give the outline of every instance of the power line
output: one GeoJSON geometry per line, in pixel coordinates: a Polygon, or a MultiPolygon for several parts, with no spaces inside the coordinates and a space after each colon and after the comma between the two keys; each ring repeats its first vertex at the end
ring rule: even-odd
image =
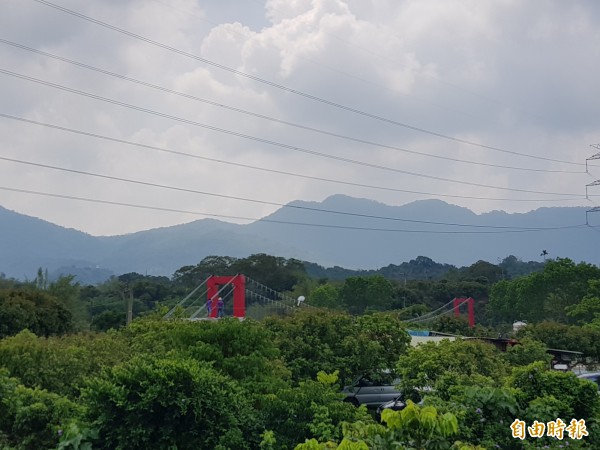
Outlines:
{"type": "Polygon", "coordinates": [[[382,228],[362,227],[287,221],[259,218],[253,218],[193,211],[136,204],[75,196],[23,189],[4,186],[0,186],[0,190],[57,198],[95,203],[167,212],[171,212],[195,215],[243,220],[255,222],[263,222],[290,225],[360,231],[392,232],[407,233],[430,234],[492,234],[521,233],[547,231],[552,231],[566,229],[579,229],[588,227],[585,224],[579,225],[545,228],[535,228],[519,230],[472,231],[417,230],[395,229],[382,228]]]}
{"type": "Polygon", "coordinates": [[[436,196],[451,198],[469,199],[495,201],[528,202],[548,202],[577,201],[581,199],[586,199],[583,195],[579,198],[551,199],[522,199],[500,198],[457,195],[409,190],[380,186],[357,183],[307,175],[256,166],[202,156],[131,141],[121,139],[47,123],[37,121],[7,114],[0,113],[0,117],[57,130],[108,141],[166,153],[229,165],[249,169],[319,181],[364,188],[421,195],[436,196]]]}
{"type": "MultiPolygon", "coordinates": [[[[454,89],[470,95],[498,105],[502,105],[522,112],[529,116],[538,118],[542,117],[537,114],[533,114],[523,109],[499,100],[465,88],[464,87],[447,81],[443,77],[430,80],[450,87],[454,89]]],[[[396,58],[391,58],[375,51],[368,47],[362,46],[341,37],[335,33],[328,32],[326,29],[320,28],[318,33],[323,33],[333,38],[349,47],[356,49],[385,61],[402,65],[402,61],[396,58]]],[[[313,64],[331,71],[342,74],[347,77],[355,79],[363,83],[378,87],[389,91],[396,92],[395,90],[386,85],[369,80],[344,71],[337,68],[309,58],[301,54],[295,54],[295,57],[303,59],[313,64]]],[[[433,106],[437,108],[473,117],[477,117],[475,114],[430,101],[412,94],[407,100],[418,102],[433,106]]],[[[166,6],[184,13],[192,15],[210,24],[217,26],[221,24],[207,20],[200,16],[189,11],[179,8],[160,0],[153,0],[166,6]]],[[[264,8],[264,0],[250,0],[264,8]]],[[[247,36],[234,29],[227,30],[233,32],[243,37],[247,36]]],[[[402,40],[398,35],[391,35],[396,38],[402,40]]],[[[273,10],[281,12],[282,11],[272,8],[273,10]]]]}
{"type": "Polygon", "coordinates": [[[60,85],[3,69],[0,69],[0,73],[72,93],[97,100],[168,119],[184,123],[206,129],[246,139],[312,155],[361,166],[435,180],[472,186],[508,191],[539,194],[546,195],[561,195],[578,197],[580,194],[564,194],[488,185],[423,174],[390,167],[327,154],[312,150],[241,133],[209,125],[141,107],[94,94],[60,85]]]}
{"type": "Polygon", "coordinates": [[[50,165],[1,156],[0,160],[65,172],[140,185],[183,192],[236,200],[294,209],[316,212],[320,212],[339,215],[374,219],[395,221],[424,224],[450,226],[493,229],[538,230],[547,229],[542,227],[526,227],[504,226],[479,225],[431,221],[382,216],[349,212],[280,203],[249,198],[216,193],[149,182],[79,170],[50,165]]]}
{"type": "Polygon", "coordinates": [[[278,89],[324,104],[356,114],[386,123],[449,140],[455,142],[472,146],[519,156],[540,160],[550,161],[579,166],[584,164],[538,156],[512,151],[467,140],[458,138],[404,123],[348,106],[291,88],[281,84],[250,74],[238,70],[159,42],[118,27],[44,0],[32,0],[36,2],[98,25],[150,44],[229,72],[278,89]]]}
{"type": "MultiPolygon", "coordinates": [[[[387,86],[342,70],[338,68],[307,57],[306,55],[300,54],[295,54],[295,57],[302,59],[312,64],[325,69],[329,71],[341,74],[347,77],[375,87],[396,93],[394,89],[387,86]]],[[[401,63],[398,59],[387,57],[372,51],[366,47],[360,46],[323,29],[320,29],[321,32],[351,47],[356,48],[364,52],[389,62],[397,63],[401,63]]],[[[412,94],[407,100],[421,103],[442,109],[472,117],[477,117],[476,114],[437,103],[412,94]]],[[[160,0],[154,0],[154,1],[179,12],[187,14],[195,17],[202,21],[214,26],[220,26],[222,23],[212,21],[189,10],[177,7],[167,2],[160,0]]],[[[447,85],[471,95],[479,97],[497,104],[503,104],[500,101],[468,90],[462,87],[447,82],[442,79],[437,79],[434,81],[447,85]]],[[[227,30],[243,38],[248,36],[234,28],[230,28],[227,30]]],[[[264,1],[252,0],[255,3],[264,7],[264,1]]]]}
{"type": "Polygon", "coordinates": [[[103,69],[53,54],[0,38],[0,43],[8,45],[51,58],[126,81],[168,93],[213,106],[273,122],[320,134],[368,145],[426,157],[474,165],[522,171],[549,173],[559,173],[582,174],[586,171],[576,171],[530,168],[504,165],[474,161],[431,154],[375,142],[356,137],[350,136],[291,122],[235,107],[174,90],[103,69]]]}
{"type": "MultiPolygon", "coordinates": [[[[356,49],[385,61],[402,65],[402,61],[396,58],[391,58],[375,51],[368,47],[362,46],[341,37],[335,33],[328,32],[326,29],[320,28],[318,33],[323,33],[333,38],[349,47],[356,49]]],[[[448,82],[442,77],[438,77],[433,81],[453,88],[474,97],[478,97],[495,104],[506,106],[513,109],[520,110],[526,114],[533,117],[542,117],[536,114],[532,114],[522,108],[514,108],[514,106],[506,103],[499,100],[465,88],[462,86],[448,82]]],[[[388,90],[395,91],[389,87],[348,73],[338,69],[307,58],[303,55],[294,55],[308,61],[313,64],[326,68],[328,70],[340,73],[348,77],[356,79],[364,83],[370,84],[388,90]]],[[[413,94],[408,100],[411,100],[434,106],[441,109],[446,109],[455,112],[470,116],[475,116],[471,113],[453,108],[417,97],[413,94]]],[[[250,0],[264,8],[264,0],[250,0]]],[[[183,12],[183,10],[175,7],[159,0],[154,0],[174,9],[178,9],[183,12]]],[[[393,37],[402,40],[398,35],[392,34],[393,37]]],[[[271,7],[274,11],[282,11],[271,7]]],[[[213,21],[212,25],[217,25],[213,21]]],[[[193,13],[185,11],[189,14],[193,13]]],[[[243,35],[238,32],[239,35],[243,35]]]]}

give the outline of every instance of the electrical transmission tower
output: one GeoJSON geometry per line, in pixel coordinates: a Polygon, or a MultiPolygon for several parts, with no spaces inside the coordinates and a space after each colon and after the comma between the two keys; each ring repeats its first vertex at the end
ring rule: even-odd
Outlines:
{"type": "MultiPolygon", "coordinates": [[[[586,173],[589,173],[588,168],[588,161],[600,159],[600,152],[597,153],[586,159],[586,173]]],[[[600,144],[591,144],[590,146],[599,150],[600,150],[600,144]]]]}
{"type": "MultiPolygon", "coordinates": [[[[600,159],[600,152],[599,152],[586,159],[586,172],[589,173],[588,168],[588,161],[600,159]]],[[[587,198],[589,201],[588,190],[589,187],[598,186],[600,185],[600,179],[586,185],[586,200],[587,198]]],[[[587,211],[586,212],[586,225],[590,226],[589,225],[588,218],[589,213],[600,212],[600,207],[594,207],[587,211]]],[[[600,144],[591,144],[591,147],[600,150],[600,144]]]]}

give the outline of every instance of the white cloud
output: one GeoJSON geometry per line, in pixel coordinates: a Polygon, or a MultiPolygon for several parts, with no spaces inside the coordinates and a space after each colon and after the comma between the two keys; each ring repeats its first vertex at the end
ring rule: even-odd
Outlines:
{"type": "MultiPolygon", "coordinates": [[[[58,4],[178,49],[286,87],[413,126],[502,149],[581,164],[595,151],[588,146],[600,139],[597,72],[600,37],[596,25],[600,9],[589,2],[546,1],[543,6],[512,0],[491,2],[448,0],[271,0],[264,2],[198,2],[194,0],[105,2],[55,0],[58,4]]],[[[584,174],[527,172],[441,160],[326,136],[147,88],[0,43],[1,68],[183,119],[183,122],[92,99],[0,74],[1,112],[86,131],[234,163],[382,187],[442,194],[502,198],[558,198],[554,196],[488,189],[470,183],[554,193],[583,193],[590,177],[584,174]],[[340,162],[197,126],[189,121],[282,144],[429,176],[421,177],[340,162]],[[444,182],[430,177],[454,179],[459,183],[444,182]]],[[[143,42],[31,1],[6,0],[0,10],[0,25],[5,39],[174,90],[277,119],[423,153],[490,164],[550,170],[582,171],[582,166],[533,159],[456,142],[345,111],[143,42]]],[[[281,203],[297,200],[320,200],[336,192],[398,205],[427,196],[351,186],[284,175],[127,146],[0,118],[3,156],[213,193],[281,203]]],[[[121,183],[0,161],[1,186],[219,214],[261,218],[278,207],[121,183]]],[[[194,216],[86,203],[1,191],[0,205],[95,234],[116,234],[193,220],[194,216]]],[[[587,204],[584,199],[552,203],[440,198],[481,212],[496,209],[523,211],[542,206],[587,204]]]]}

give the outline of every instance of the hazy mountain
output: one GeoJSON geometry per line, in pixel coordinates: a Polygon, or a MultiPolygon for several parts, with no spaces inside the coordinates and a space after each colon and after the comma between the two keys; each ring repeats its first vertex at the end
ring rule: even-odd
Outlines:
{"type": "Polygon", "coordinates": [[[207,219],[170,227],[154,229],[126,235],[110,237],[95,237],[77,230],[64,228],[37,218],[23,215],[0,207],[0,272],[8,277],[33,279],[39,267],[47,268],[50,275],[75,274],[86,280],[106,277],[107,273],[119,274],[133,272],[170,276],[176,270],[185,265],[196,264],[209,255],[222,255],[242,257],[261,252],[276,255],[295,255],[299,257],[310,257],[310,253],[277,241],[245,231],[243,226],[207,219]]]}
{"type": "Polygon", "coordinates": [[[565,227],[585,224],[585,207],[543,208],[524,214],[510,214],[500,211],[478,215],[467,209],[436,200],[417,201],[403,206],[389,206],[370,200],[358,199],[337,195],[328,198],[321,203],[293,202],[291,206],[337,211],[345,211],[373,216],[401,218],[409,221],[375,219],[366,217],[344,216],[295,208],[282,208],[265,219],[284,221],[340,225],[348,228],[321,228],[306,226],[283,226],[263,221],[246,226],[255,233],[283,241],[295,246],[303,246],[320,253],[315,263],[353,268],[369,269],[410,260],[420,255],[426,256],[438,262],[460,266],[469,265],[479,260],[485,260],[496,264],[501,259],[512,254],[526,261],[539,260],[541,251],[546,248],[550,257],[568,257],[578,261],[582,260],[596,264],[600,263],[598,248],[599,231],[588,227],[526,232],[509,232],[505,229],[476,228],[481,226],[546,228],[553,227],[565,227]],[[431,223],[410,222],[410,220],[474,225],[473,227],[436,225],[431,223]],[[388,231],[369,231],[348,229],[353,228],[375,228],[388,231]],[[389,231],[401,229],[406,232],[389,231]]]}
{"type": "Polygon", "coordinates": [[[210,219],[203,219],[186,224],[149,230],[121,236],[100,238],[115,247],[111,253],[99,261],[100,265],[110,268],[119,274],[133,271],[155,275],[171,275],[176,270],[185,265],[196,264],[209,255],[221,255],[237,257],[244,257],[254,253],[266,253],[275,255],[308,254],[282,242],[271,239],[266,235],[259,235],[247,232],[244,225],[238,225],[210,219]]]}
{"type": "Polygon", "coordinates": [[[34,278],[38,267],[48,268],[50,272],[62,266],[86,266],[93,265],[96,258],[101,258],[106,248],[102,246],[97,237],[76,230],[64,228],[40,219],[19,214],[0,207],[0,271],[10,277],[21,278],[34,278]]]}
{"type": "Polygon", "coordinates": [[[417,201],[403,206],[391,206],[368,200],[335,195],[319,203],[296,201],[260,221],[247,225],[228,224],[210,218],[172,227],[160,228],[116,237],[97,237],[72,229],[67,229],[36,218],[25,216],[0,207],[0,271],[11,277],[34,277],[38,267],[48,268],[50,273],[75,267],[92,277],[94,270],[117,274],[135,271],[155,275],[170,275],[183,265],[195,264],[210,254],[243,257],[256,253],[264,253],[309,261],[325,266],[338,266],[355,269],[373,269],[410,260],[422,255],[441,263],[463,266],[482,260],[494,263],[511,254],[526,261],[541,260],[540,254],[545,248],[551,257],[568,257],[574,260],[600,264],[598,248],[599,231],[587,227],[568,228],[585,223],[585,207],[543,208],[524,214],[510,214],[499,211],[478,215],[467,209],[436,200],[417,201]],[[509,232],[504,227],[557,228],[553,230],[522,232],[509,232]],[[359,213],[361,217],[343,213],[359,213]],[[490,230],[481,226],[499,227],[490,230]],[[381,217],[393,218],[397,220],[385,220],[381,217]],[[435,222],[456,225],[440,225],[435,222]]]}

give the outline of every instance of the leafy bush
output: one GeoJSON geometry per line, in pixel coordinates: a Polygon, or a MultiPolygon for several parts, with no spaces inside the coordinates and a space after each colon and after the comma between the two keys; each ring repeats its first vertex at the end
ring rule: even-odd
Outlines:
{"type": "Polygon", "coordinates": [[[446,399],[450,397],[452,385],[487,385],[500,382],[508,372],[508,366],[496,348],[489,344],[477,341],[455,341],[443,340],[439,343],[429,342],[412,348],[404,355],[399,358],[397,365],[397,370],[401,377],[403,389],[409,391],[419,388],[433,388],[440,395],[446,399]]]}
{"type": "Polygon", "coordinates": [[[14,335],[27,328],[38,335],[47,336],[67,333],[73,329],[72,313],[58,302],[56,298],[42,291],[31,289],[2,289],[0,293],[0,338],[14,335]]]}
{"type": "Polygon", "coordinates": [[[261,324],[251,320],[240,321],[234,318],[224,318],[217,321],[205,321],[199,322],[154,320],[150,318],[133,322],[132,325],[122,331],[136,354],[147,354],[156,356],[190,358],[200,361],[210,362],[214,368],[221,371],[241,384],[250,388],[252,392],[270,392],[274,389],[285,386],[285,380],[289,379],[289,372],[279,357],[279,350],[275,344],[272,333],[261,324]]]}
{"type": "Polygon", "coordinates": [[[358,375],[381,369],[392,369],[400,355],[407,350],[410,339],[402,322],[392,315],[376,314],[358,317],[353,317],[345,313],[322,310],[300,310],[292,316],[281,318],[272,317],[265,320],[266,327],[273,332],[286,364],[292,372],[292,379],[296,381],[314,379],[320,370],[329,373],[339,370],[341,383],[346,384],[358,375]]]}
{"type": "Polygon", "coordinates": [[[382,420],[387,426],[371,423],[357,422],[344,425],[343,438],[339,445],[329,441],[321,444],[315,439],[308,440],[297,446],[295,450],[325,450],[329,449],[346,450],[367,450],[371,449],[382,450],[392,449],[397,450],[485,450],[481,448],[459,442],[453,442],[453,438],[458,432],[458,422],[456,417],[450,413],[441,414],[432,406],[419,407],[409,400],[406,408],[401,411],[385,410],[382,414],[382,420]]]}
{"type": "Polygon", "coordinates": [[[59,432],[65,424],[80,414],[80,409],[72,402],[64,397],[38,389],[30,389],[18,384],[16,379],[8,377],[6,371],[0,371],[0,434],[8,445],[19,450],[36,450],[42,448],[53,448],[58,444],[59,432]]]}
{"type": "Polygon", "coordinates": [[[455,399],[464,409],[460,417],[460,437],[480,444],[487,448],[501,448],[507,450],[514,448],[520,448],[520,443],[513,438],[509,426],[518,415],[520,410],[513,390],[493,387],[475,387],[466,387],[462,398],[455,399]]]}
{"type": "Polygon", "coordinates": [[[509,347],[503,355],[504,359],[512,366],[524,366],[540,360],[548,365],[552,359],[552,355],[547,352],[547,347],[544,343],[527,337],[520,340],[519,344],[509,347]]]}
{"type": "Polygon", "coordinates": [[[206,448],[223,450],[229,448],[243,449],[255,447],[260,440],[258,424],[245,393],[229,378],[218,373],[207,364],[188,359],[153,359],[137,357],[129,362],[106,371],[104,376],[92,379],[83,392],[82,399],[87,407],[87,420],[98,432],[99,438],[94,444],[94,448],[105,449],[193,449],[206,448]]]}
{"type": "Polygon", "coordinates": [[[277,444],[277,449],[293,449],[297,443],[311,438],[315,438],[321,441],[336,441],[342,439],[342,426],[344,422],[364,421],[372,423],[372,420],[364,407],[357,408],[348,403],[341,401],[342,396],[339,392],[339,387],[336,383],[338,374],[328,375],[321,372],[318,377],[317,381],[309,381],[301,382],[299,386],[286,388],[264,397],[258,408],[264,418],[264,424],[266,428],[273,431],[277,444]]]}
{"type": "Polygon", "coordinates": [[[45,389],[49,391],[75,398],[79,395],[79,389],[82,385],[85,377],[97,373],[103,366],[110,366],[127,359],[131,354],[126,342],[115,333],[105,334],[92,334],[50,338],[38,337],[26,330],[13,337],[0,340],[0,365],[7,368],[11,376],[18,378],[21,383],[28,387],[45,389]]]}
{"type": "Polygon", "coordinates": [[[598,396],[597,386],[589,381],[580,379],[572,372],[563,372],[548,370],[543,363],[538,362],[521,368],[515,368],[509,380],[510,384],[521,391],[518,399],[524,409],[534,400],[541,397],[553,397],[560,400],[560,405],[553,403],[560,408],[558,417],[583,419],[588,420],[598,415],[600,411],[600,396],[598,396]]]}

